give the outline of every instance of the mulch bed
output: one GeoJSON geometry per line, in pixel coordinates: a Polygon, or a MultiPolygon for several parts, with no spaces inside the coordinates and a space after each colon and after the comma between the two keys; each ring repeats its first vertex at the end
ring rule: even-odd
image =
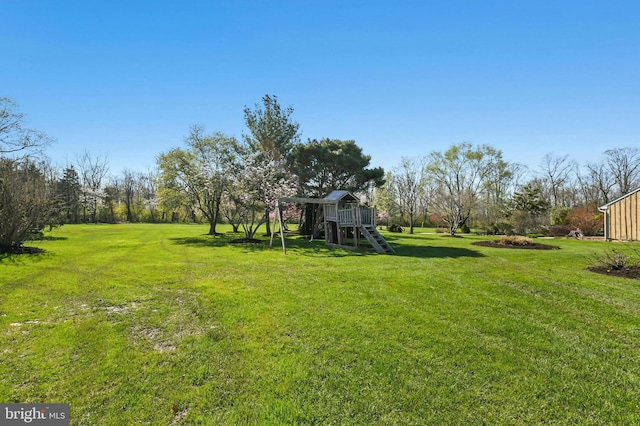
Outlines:
{"type": "MultiPolygon", "coordinates": [[[[603,266],[594,266],[586,268],[586,269],[592,272],[610,276],[633,279],[640,279],[640,267],[635,267],[620,269],[609,269],[603,266]]],[[[514,249],[550,250],[555,250],[560,247],[537,243],[531,243],[524,245],[501,244],[497,241],[481,241],[472,243],[472,245],[487,247],[514,249]]]]}
{"type": "Polygon", "coordinates": [[[477,245],[477,246],[498,248],[515,249],[545,250],[556,250],[560,247],[537,243],[529,243],[525,245],[505,244],[501,244],[497,241],[480,241],[478,242],[473,242],[472,245],[477,245]]]}
{"type": "Polygon", "coordinates": [[[608,269],[603,266],[596,266],[587,268],[589,271],[605,275],[633,279],[640,279],[640,267],[627,268],[623,269],[608,269]]]}

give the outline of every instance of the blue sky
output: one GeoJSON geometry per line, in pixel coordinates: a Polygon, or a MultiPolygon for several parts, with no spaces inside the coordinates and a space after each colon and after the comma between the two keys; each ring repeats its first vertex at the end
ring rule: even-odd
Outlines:
{"type": "Polygon", "coordinates": [[[29,124],[58,140],[48,152],[54,161],[63,165],[85,151],[108,155],[112,174],[126,168],[143,172],[155,165],[155,156],[180,145],[191,124],[201,123],[210,131],[220,131],[241,138],[244,131],[243,108],[258,103],[264,94],[276,95],[282,105],[295,107],[294,118],[300,125],[303,141],[312,138],[354,139],[372,159],[373,165],[392,169],[403,156],[418,157],[463,141],[494,146],[503,151],[505,159],[537,168],[546,153],[568,154],[580,163],[600,160],[605,149],[640,145],[640,1],[331,1],[51,1],[3,0],[0,4],[0,96],[12,97],[27,115],[29,124]]]}

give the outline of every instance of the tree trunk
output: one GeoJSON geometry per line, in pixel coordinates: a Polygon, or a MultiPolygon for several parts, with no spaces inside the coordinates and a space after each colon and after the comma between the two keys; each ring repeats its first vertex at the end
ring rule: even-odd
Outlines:
{"type": "Polygon", "coordinates": [[[216,235],[216,229],[217,219],[215,215],[206,215],[206,217],[208,220],[210,227],[208,234],[209,235],[216,235]]]}
{"type": "Polygon", "coordinates": [[[269,217],[270,212],[269,208],[265,208],[265,220],[266,234],[269,235],[271,234],[271,227],[269,217]]]}
{"type": "MultiPolygon", "coordinates": [[[[314,205],[314,209],[317,209],[317,212],[315,216],[315,222],[313,223],[313,227],[312,232],[313,238],[321,238],[323,231],[324,233],[324,227],[320,225],[322,225],[324,221],[324,208],[319,205],[314,205]],[[319,210],[322,209],[322,211],[319,210]]],[[[324,238],[327,238],[326,234],[324,238]]]]}
{"type": "Polygon", "coordinates": [[[97,223],[97,201],[93,203],[91,215],[92,219],[92,223],[97,223]]]}
{"type": "Polygon", "coordinates": [[[409,234],[414,234],[414,212],[410,210],[409,215],[410,229],[409,234]]]}
{"type": "Polygon", "coordinates": [[[126,202],[126,211],[127,221],[130,223],[134,222],[131,207],[131,202],[132,201],[128,200],[126,202]]]}

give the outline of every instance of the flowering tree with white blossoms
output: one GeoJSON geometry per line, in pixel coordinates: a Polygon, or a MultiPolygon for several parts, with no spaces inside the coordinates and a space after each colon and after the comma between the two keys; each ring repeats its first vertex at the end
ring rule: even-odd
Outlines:
{"type": "Polygon", "coordinates": [[[240,209],[240,220],[246,239],[253,239],[259,227],[267,221],[268,217],[264,215],[265,209],[274,210],[278,199],[283,197],[294,196],[298,189],[296,177],[289,173],[285,161],[266,158],[257,154],[251,154],[246,157],[245,163],[237,182],[236,202],[240,209]]]}

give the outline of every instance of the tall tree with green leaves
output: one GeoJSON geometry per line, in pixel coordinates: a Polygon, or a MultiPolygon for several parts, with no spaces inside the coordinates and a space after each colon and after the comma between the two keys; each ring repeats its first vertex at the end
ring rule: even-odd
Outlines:
{"type": "Polygon", "coordinates": [[[158,157],[159,177],[160,186],[159,191],[162,197],[175,202],[181,198],[193,208],[201,212],[210,225],[209,234],[214,236],[217,232],[216,226],[220,219],[220,207],[223,195],[228,188],[234,167],[238,166],[238,158],[239,146],[236,139],[218,132],[208,135],[204,133],[204,129],[200,126],[192,126],[189,136],[185,140],[188,149],[176,148],[162,154],[158,157]]]}
{"type": "MultiPolygon", "coordinates": [[[[333,190],[342,189],[354,192],[367,191],[372,188],[380,187],[384,182],[384,170],[380,168],[369,168],[371,157],[363,154],[362,149],[352,140],[345,141],[325,138],[321,140],[310,140],[305,144],[297,145],[292,153],[294,173],[298,176],[301,193],[306,196],[320,198],[325,196],[333,190]]],[[[307,229],[313,229],[315,236],[319,236],[318,222],[322,219],[318,205],[314,205],[316,222],[307,229]]]]}
{"type": "Polygon", "coordinates": [[[73,165],[70,165],[64,169],[62,178],[57,183],[56,196],[60,201],[63,219],[68,223],[78,223],[80,220],[80,204],[82,193],[82,187],[80,182],[80,178],[73,165]]]}
{"type": "Polygon", "coordinates": [[[290,154],[295,147],[300,141],[299,124],[291,119],[294,111],[292,105],[284,108],[279,104],[277,96],[268,94],[262,97],[262,104],[255,104],[253,109],[245,107],[244,112],[245,123],[250,133],[243,135],[245,142],[253,152],[260,152],[270,160],[278,161],[283,158],[288,162],[290,154]]]}
{"type": "Polygon", "coordinates": [[[361,148],[352,140],[345,141],[325,138],[321,140],[310,140],[305,144],[297,145],[293,152],[293,168],[300,180],[301,189],[306,196],[319,197],[325,196],[329,192],[336,189],[343,189],[353,192],[358,192],[364,190],[371,185],[379,188],[384,182],[384,170],[380,168],[369,168],[371,157],[363,153],[361,148]]]}
{"type": "Polygon", "coordinates": [[[523,234],[537,231],[540,226],[542,217],[548,212],[551,207],[551,203],[544,198],[542,188],[543,182],[539,179],[534,179],[523,186],[522,188],[515,192],[509,203],[509,214],[514,222],[516,231],[523,234]]]}
{"type": "MultiPolygon", "coordinates": [[[[250,133],[242,135],[246,144],[252,152],[258,154],[268,162],[274,162],[283,166],[282,177],[291,174],[289,167],[292,161],[291,154],[294,149],[300,142],[299,124],[291,119],[294,111],[292,105],[284,108],[279,104],[277,96],[268,94],[262,97],[262,104],[255,104],[253,109],[245,107],[244,112],[245,123],[250,133]]],[[[268,219],[269,209],[264,210],[267,233],[270,233],[270,223],[268,219]]]]}

